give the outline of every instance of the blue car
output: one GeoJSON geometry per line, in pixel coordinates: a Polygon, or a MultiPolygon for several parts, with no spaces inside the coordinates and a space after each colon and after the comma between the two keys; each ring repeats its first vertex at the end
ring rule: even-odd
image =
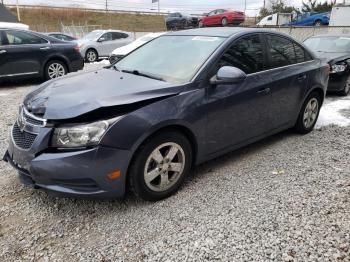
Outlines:
{"type": "Polygon", "coordinates": [[[302,134],[309,133],[314,127],[325,96],[329,74],[329,65],[316,58],[302,45],[286,35],[265,30],[242,28],[202,28],[171,33],[155,39],[132,52],[108,68],[71,75],[45,83],[28,95],[20,107],[18,118],[13,126],[9,146],[4,158],[17,170],[23,183],[55,193],[73,196],[108,198],[123,197],[127,187],[138,196],[146,200],[155,201],[168,197],[178,190],[193,166],[287,129],[292,128],[302,134]]]}
{"type": "Polygon", "coordinates": [[[328,25],[329,23],[330,17],[330,13],[328,12],[320,13],[316,13],[306,12],[308,13],[298,14],[296,18],[296,19],[285,25],[292,26],[317,26],[328,25]]]}

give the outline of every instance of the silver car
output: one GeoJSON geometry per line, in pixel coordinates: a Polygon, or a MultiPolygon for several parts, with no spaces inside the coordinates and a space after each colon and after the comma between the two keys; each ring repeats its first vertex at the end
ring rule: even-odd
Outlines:
{"type": "Polygon", "coordinates": [[[134,36],[132,33],[116,30],[96,30],[89,33],[82,38],[78,40],[78,44],[82,55],[87,62],[94,62],[101,58],[108,58],[111,52],[117,48],[124,46],[134,41],[134,36]]]}

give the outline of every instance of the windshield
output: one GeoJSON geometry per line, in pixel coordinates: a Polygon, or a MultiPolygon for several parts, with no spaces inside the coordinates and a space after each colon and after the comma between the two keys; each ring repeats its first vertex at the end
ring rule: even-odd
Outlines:
{"type": "Polygon", "coordinates": [[[340,37],[334,36],[336,37],[315,37],[307,39],[304,43],[304,44],[312,50],[316,52],[326,52],[331,53],[346,52],[350,52],[350,37],[340,37]]]}
{"type": "Polygon", "coordinates": [[[121,71],[125,70],[130,71],[137,71],[159,77],[167,82],[179,84],[185,83],[190,81],[204,63],[225,39],[226,38],[201,36],[162,36],[146,44],[121,60],[115,64],[115,68],[121,71]]]}
{"type": "Polygon", "coordinates": [[[83,39],[90,40],[90,41],[95,40],[99,38],[103,32],[104,31],[97,30],[99,31],[93,31],[87,34],[83,37],[83,39]]]}

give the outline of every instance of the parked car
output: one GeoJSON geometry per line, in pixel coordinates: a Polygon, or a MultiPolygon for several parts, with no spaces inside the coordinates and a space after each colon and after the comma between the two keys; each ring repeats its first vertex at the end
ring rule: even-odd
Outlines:
{"type": "Polygon", "coordinates": [[[275,13],[260,19],[262,20],[258,23],[256,24],[259,26],[273,26],[282,25],[291,22],[292,13],[275,13]]]}
{"type": "Polygon", "coordinates": [[[83,58],[81,56],[77,44],[69,43],[41,34],[26,30],[8,29],[0,29],[0,79],[7,78],[32,77],[42,77],[46,79],[56,78],[64,75],[70,72],[74,72],[83,68],[84,64],[83,58]]]}
{"type": "Polygon", "coordinates": [[[115,63],[118,59],[119,60],[139,47],[152,40],[166,33],[164,32],[160,32],[162,33],[150,33],[143,36],[137,39],[128,45],[118,48],[113,51],[109,57],[109,60],[111,64],[115,63]]]}
{"type": "Polygon", "coordinates": [[[329,24],[330,14],[329,12],[319,13],[305,12],[307,13],[297,14],[297,15],[294,20],[289,23],[288,23],[284,25],[291,26],[318,26],[327,25],[329,24]]]}
{"type": "Polygon", "coordinates": [[[165,18],[166,26],[168,30],[177,29],[183,29],[193,27],[198,27],[198,17],[196,17],[183,13],[177,12],[175,13],[171,13],[165,18]]]}
{"type": "Polygon", "coordinates": [[[86,35],[81,39],[78,40],[80,51],[83,56],[87,62],[94,62],[102,58],[108,58],[111,52],[117,48],[127,45],[134,41],[134,37],[132,33],[116,30],[95,30],[86,35]]]}
{"type": "Polygon", "coordinates": [[[193,166],[283,130],[291,128],[302,134],[308,133],[313,129],[323,102],[328,80],[329,65],[317,59],[292,38],[281,33],[245,28],[209,28],[188,30],[161,36],[137,49],[111,67],[56,80],[43,85],[25,97],[17,120],[14,124],[8,149],[3,159],[18,169],[22,182],[60,194],[106,198],[123,196],[127,185],[135,194],[144,199],[154,201],[168,197],[177,191],[193,166]]]}
{"type": "Polygon", "coordinates": [[[216,26],[220,25],[223,26],[227,26],[230,24],[234,25],[238,25],[244,22],[245,20],[245,14],[242,12],[230,10],[222,9],[218,9],[210,12],[200,19],[199,23],[199,27],[212,26],[216,26]]]}
{"type": "Polygon", "coordinates": [[[49,33],[45,33],[48,35],[57,39],[64,41],[72,42],[73,41],[77,41],[77,39],[76,38],[69,35],[58,32],[53,32],[49,33]]]}
{"type": "Polygon", "coordinates": [[[310,49],[315,52],[316,56],[327,61],[331,67],[329,83],[328,84],[328,91],[335,91],[344,96],[348,95],[350,91],[350,35],[320,35],[308,38],[304,43],[310,49]]]}

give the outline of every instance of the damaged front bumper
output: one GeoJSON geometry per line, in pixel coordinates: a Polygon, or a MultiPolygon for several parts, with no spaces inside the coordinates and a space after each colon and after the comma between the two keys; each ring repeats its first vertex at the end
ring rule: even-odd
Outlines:
{"type": "Polygon", "coordinates": [[[103,199],[124,197],[125,191],[125,186],[127,169],[131,155],[130,151],[100,146],[88,149],[73,151],[62,151],[50,152],[44,149],[44,145],[50,132],[44,127],[36,138],[30,149],[20,149],[14,140],[12,134],[8,149],[4,156],[4,160],[11,164],[19,172],[19,177],[22,183],[33,187],[47,190],[56,195],[80,197],[103,198],[103,199]],[[111,180],[108,175],[117,171],[122,175],[116,179],[111,180]]]}

